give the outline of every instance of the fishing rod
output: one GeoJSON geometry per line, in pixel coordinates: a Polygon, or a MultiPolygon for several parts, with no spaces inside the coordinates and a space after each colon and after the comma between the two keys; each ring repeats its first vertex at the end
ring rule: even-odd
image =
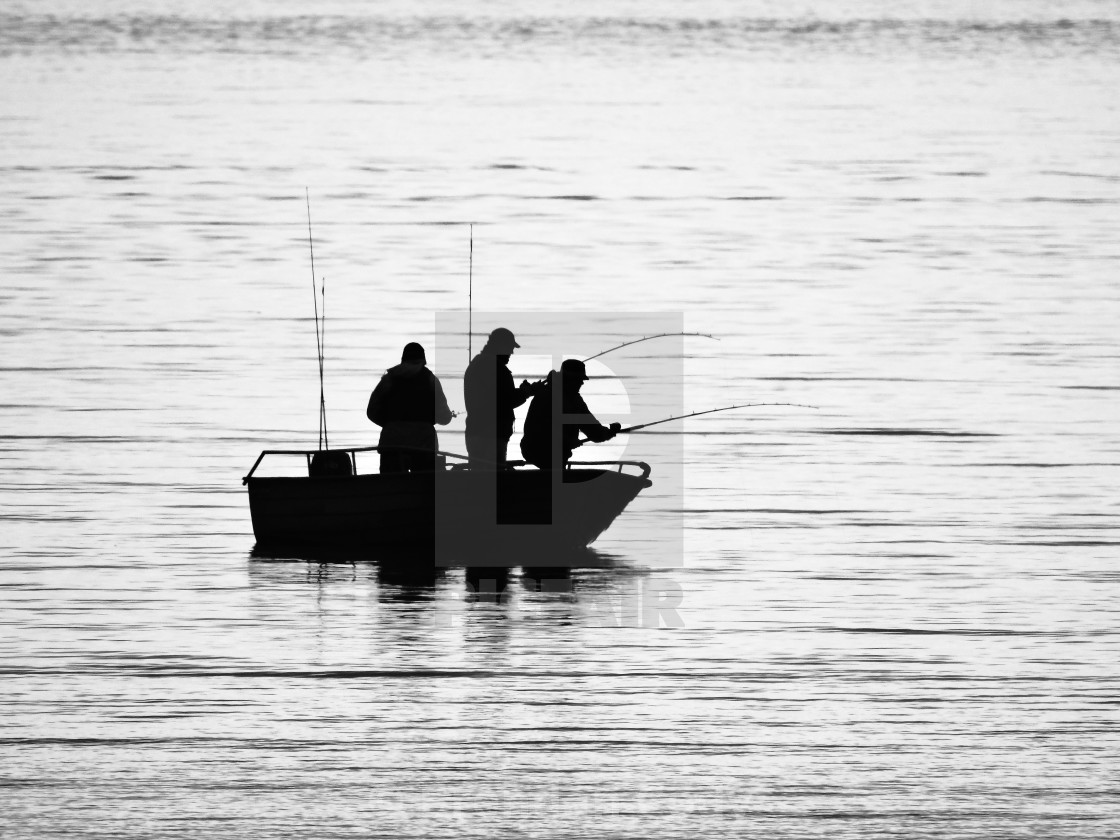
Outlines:
{"type": "Polygon", "coordinates": [[[670,332],[642,337],[634,340],[628,341],[610,348],[587,358],[583,360],[585,363],[619,349],[646,341],[664,337],[680,336],[703,337],[714,340],[720,340],[709,334],[694,332],[670,332]]]}
{"type": "Polygon", "coordinates": [[[325,311],[325,277],[322,282],[323,308],[323,318],[322,337],[320,333],[320,325],[318,301],[315,285],[315,273],[314,256],[309,195],[309,190],[305,186],[305,194],[307,210],[309,245],[311,261],[311,274],[315,322],[315,328],[320,384],[319,431],[319,449],[323,450],[325,442],[328,449],[326,422],[324,378],[325,311]]]}
{"type": "Polygon", "coordinates": [[[797,407],[813,409],[817,409],[820,407],[802,404],[780,403],[754,403],[752,404],[741,404],[699,411],[688,414],[670,417],[621,429],[617,433],[628,433],[676,420],[680,420],[712,413],[752,407],[777,406],[797,407]]]}
{"type": "Polygon", "coordinates": [[[329,450],[329,439],[327,429],[327,424],[325,404],[325,395],[323,381],[325,354],[325,324],[326,320],[325,297],[325,276],[321,278],[321,285],[320,290],[322,299],[321,316],[321,339],[322,355],[320,359],[320,379],[321,393],[320,412],[323,431],[323,447],[329,450]]]}
{"type": "MultiPolygon", "coordinates": [[[[813,409],[819,409],[819,407],[809,405],[785,403],[754,403],[752,404],[741,404],[705,410],[683,415],[675,416],[619,429],[615,434],[631,433],[648,427],[665,423],[718,412],[751,407],[776,406],[799,407],[813,409]]],[[[581,438],[576,443],[577,447],[592,441],[588,438],[581,438]]]]}
{"type": "Polygon", "coordinates": [[[469,267],[468,290],[468,365],[473,358],[472,343],[473,289],[473,224],[469,224],[469,267]]]}
{"type": "MultiPolygon", "coordinates": [[[[670,332],[646,336],[619,344],[584,359],[585,363],[619,349],[646,341],[664,337],[682,336],[697,337],[703,337],[714,340],[721,340],[710,334],[695,332],[670,332]]],[[[538,384],[542,384],[547,380],[539,380],[538,384]]]]}

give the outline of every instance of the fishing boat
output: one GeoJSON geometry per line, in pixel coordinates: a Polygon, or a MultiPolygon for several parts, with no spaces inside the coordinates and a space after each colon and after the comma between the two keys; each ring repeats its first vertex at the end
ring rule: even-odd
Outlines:
{"type": "Polygon", "coordinates": [[[574,550],[585,548],[605,531],[642,490],[651,486],[649,465],[639,461],[573,462],[564,470],[544,471],[513,461],[506,470],[471,469],[465,456],[440,452],[435,472],[363,473],[357,469],[360,455],[378,452],[378,446],[325,450],[264,450],[242,481],[247,486],[254,533],[259,547],[347,547],[375,552],[401,550],[431,552],[439,565],[470,563],[511,551],[574,550]],[[257,475],[265,460],[304,459],[298,475],[257,475]]]}
{"type": "MultiPolygon", "coordinates": [[[[585,549],[602,534],[641,492],[652,485],[649,465],[639,461],[572,461],[559,470],[540,470],[517,460],[490,470],[454,453],[436,452],[436,468],[427,472],[391,473],[361,473],[357,468],[358,454],[382,451],[380,447],[329,448],[324,382],[325,336],[325,279],[317,289],[309,196],[307,192],[308,237],[320,387],[318,450],[263,450],[242,482],[248,487],[251,516],[258,548],[281,549],[305,547],[311,550],[340,546],[375,551],[408,549],[434,554],[436,565],[470,565],[529,550],[531,561],[555,553],[585,549]],[[257,475],[263,460],[276,457],[304,458],[306,470],[296,475],[257,475]]],[[[655,425],[744,406],[740,404],[613,429],[615,434],[635,432],[655,425]]],[[[711,336],[703,333],[665,332],[629,340],[588,357],[585,362],[638,343],[671,336],[711,336]]],[[[468,284],[467,357],[471,358],[471,292],[468,284]]],[[[473,227],[468,278],[473,277],[473,227]]]]}

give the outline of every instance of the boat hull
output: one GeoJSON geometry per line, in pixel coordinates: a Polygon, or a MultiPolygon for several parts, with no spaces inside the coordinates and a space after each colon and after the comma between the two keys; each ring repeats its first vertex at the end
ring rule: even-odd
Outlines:
{"type": "Polygon", "coordinates": [[[563,549],[584,548],[594,541],[642,490],[652,485],[649,479],[613,470],[572,469],[557,473],[526,469],[497,472],[457,470],[429,473],[288,477],[251,477],[247,479],[253,528],[259,546],[345,546],[366,549],[403,549],[431,551],[438,563],[477,562],[488,555],[530,547],[563,549]]]}

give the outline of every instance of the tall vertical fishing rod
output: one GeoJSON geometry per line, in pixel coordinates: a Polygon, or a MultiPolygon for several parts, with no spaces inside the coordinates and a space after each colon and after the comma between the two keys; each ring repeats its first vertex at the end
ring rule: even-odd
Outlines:
{"type": "Polygon", "coordinates": [[[309,195],[309,190],[305,188],[308,224],[309,246],[311,260],[312,286],[315,321],[315,328],[320,384],[319,431],[319,449],[329,448],[329,442],[327,438],[325,402],[324,377],[325,310],[325,277],[322,282],[323,308],[323,318],[322,335],[320,335],[320,323],[318,301],[315,285],[315,275],[314,256],[309,195]]]}
{"type": "Polygon", "coordinates": [[[470,240],[469,251],[469,271],[468,294],[468,365],[473,358],[472,343],[473,319],[473,224],[469,224],[469,231],[470,240]]]}
{"type": "Polygon", "coordinates": [[[320,289],[322,301],[321,316],[321,326],[320,387],[320,412],[323,434],[323,448],[329,450],[329,441],[326,417],[324,384],[323,386],[325,353],[325,324],[326,320],[325,299],[325,276],[320,280],[321,284],[320,289]]]}

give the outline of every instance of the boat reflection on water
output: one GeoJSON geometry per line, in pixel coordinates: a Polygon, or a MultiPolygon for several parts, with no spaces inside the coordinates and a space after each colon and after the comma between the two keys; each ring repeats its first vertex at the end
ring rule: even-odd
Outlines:
{"type": "Polygon", "coordinates": [[[461,575],[463,599],[469,602],[502,602],[512,586],[529,593],[574,595],[579,587],[578,581],[595,579],[592,588],[601,589],[607,581],[615,579],[625,567],[619,556],[589,548],[577,548],[545,550],[537,547],[520,555],[488,552],[484,558],[469,551],[460,557],[463,562],[454,566],[435,564],[431,551],[406,549],[385,553],[333,547],[277,549],[257,544],[250,553],[250,578],[268,586],[292,581],[293,571],[306,580],[321,582],[347,580],[372,579],[378,584],[380,600],[409,601],[432,600],[437,587],[447,585],[461,575]]]}
{"type": "Polygon", "coordinates": [[[413,554],[365,553],[330,550],[276,552],[258,547],[248,562],[249,585],[262,616],[302,638],[301,626],[345,649],[354,638],[370,639],[370,655],[377,657],[414,650],[423,658],[442,657],[461,643],[475,650],[481,639],[509,635],[516,626],[531,637],[551,638],[557,628],[593,627],[600,628],[684,626],[676,610],[683,594],[679,586],[656,567],[646,567],[634,558],[625,558],[590,549],[547,557],[536,551],[495,564],[445,567],[419,561],[413,554]]]}

